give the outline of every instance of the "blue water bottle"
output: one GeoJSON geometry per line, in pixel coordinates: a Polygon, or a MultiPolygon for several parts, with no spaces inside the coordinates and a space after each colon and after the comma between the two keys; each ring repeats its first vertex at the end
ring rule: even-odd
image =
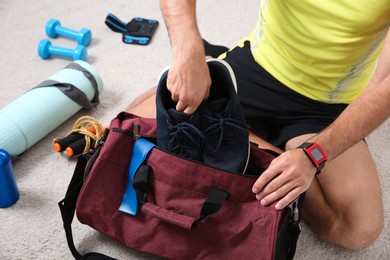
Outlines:
{"type": "Polygon", "coordinates": [[[19,193],[14,175],[10,156],[7,151],[0,148],[0,208],[5,208],[10,206],[17,202],[19,198],[20,194],[19,193]]]}

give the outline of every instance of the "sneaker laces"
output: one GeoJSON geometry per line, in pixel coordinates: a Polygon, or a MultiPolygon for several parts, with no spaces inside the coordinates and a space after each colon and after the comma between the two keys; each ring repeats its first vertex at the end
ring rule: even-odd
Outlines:
{"type": "Polygon", "coordinates": [[[170,135],[170,140],[168,143],[168,149],[174,153],[180,155],[187,157],[190,155],[187,150],[191,147],[196,146],[200,151],[201,147],[201,142],[194,137],[194,135],[204,140],[204,134],[196,127],[192,124],[187,122],[183,122],[174,124],[167,120],[168,127],[171,130],[170,135]],[[192,143],[186,142],[187,139],[192,143]],[[183,137],[185,137],[184,139],[183,141],[183,137]]]}
{"type": "Polygon", "coordinates": [[[217,145],[216,146],[212,151],[208,151],[204,147],[204,151],[208,153],[215,153],[218,149],[219,151],[220,146],[225,143],[229,143],[233,141],[232,138],[227,138],[227,135],[225,135],[225,131],[230,131],[226,129],[231,127],[236,129],[243,134],[247,135],[246,124],[238,120],[232,118],[226,117],[220,114],[214,114],[213,116],[207,115],[204,116],[211,122],[209,127],[204,131],[205,135],[207,135],[215,133],[220,132],[217,145]]]}

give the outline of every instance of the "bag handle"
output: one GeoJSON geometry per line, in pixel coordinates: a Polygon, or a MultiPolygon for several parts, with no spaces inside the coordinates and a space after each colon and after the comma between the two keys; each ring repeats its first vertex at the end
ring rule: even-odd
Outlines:
{"type": "Polygon", "coordinates": [[[224,202],[228,197],[228,193],[220,189],[212,188],[202,206],[199,217],[197,218],[180,214],[170,210],[165,209],[161,207],[146,201],[147,196],[148,192],[148,188],[147,181],[149,173],[149,166],[143,164],[136,173],[136,177],[133,182],[133,186],[137,194],[137,197],[142,204],[141,211],[144,214],[158,218],[161,220],[189,230],[193,229],[197,223],[218,212],[224,202]]]}

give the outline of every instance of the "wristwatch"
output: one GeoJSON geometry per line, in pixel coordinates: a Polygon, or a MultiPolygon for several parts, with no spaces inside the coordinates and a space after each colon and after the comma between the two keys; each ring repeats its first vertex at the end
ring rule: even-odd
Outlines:
{"type": "Polygon", "coordinates": [[[316,142],[306,142],[302,144],[297,148],[302,148],[305,153],[311,161],[316,168],[317,170],[315,174],[319,174],[324,166],[328,159],[324,152],[316,142]]]}

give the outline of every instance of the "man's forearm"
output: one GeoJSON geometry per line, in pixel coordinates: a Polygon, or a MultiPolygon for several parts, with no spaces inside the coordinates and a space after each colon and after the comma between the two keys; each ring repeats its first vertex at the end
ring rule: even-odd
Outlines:
{"type": "Polygon", "coordinates": [[[310,140],[312,141],[318,142],[327,155],[330,161],[361,140],[375,129],[387,119],[390,115],[390,76],[377,83],[379,84],[371,87],[346,108],[346,109],[333,124],[317,135],[310,140]]]}
{"type": "Polygon", "coordinates": [[[160,5],[164,20],[167,27],[172,47],[174,59],[178,58],[187,57],[192,52],[196,52],[201,53],[204,57],[204,51],[201,37],[197,26],[196,15],[196,0],[160,0],[160,5]]]}

